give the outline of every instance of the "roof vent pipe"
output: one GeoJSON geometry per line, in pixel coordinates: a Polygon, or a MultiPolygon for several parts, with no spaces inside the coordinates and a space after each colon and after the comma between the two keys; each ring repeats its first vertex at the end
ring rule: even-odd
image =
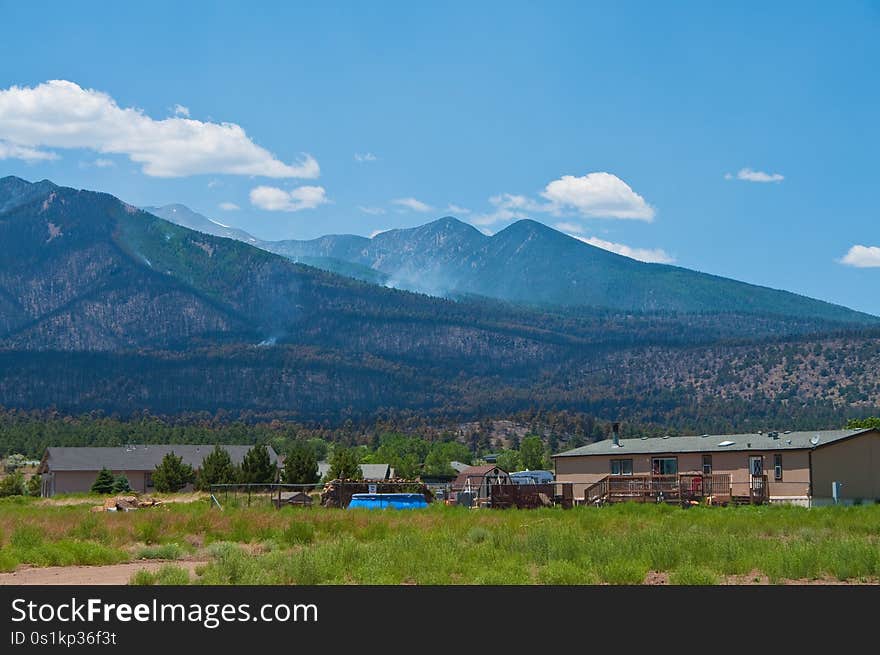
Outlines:
{"type": "Polygon", "coordinates": [[[615,421],[612,425],[612,434],[613,444],[616,448],[620,446],[620,439],[619,435],[620,427],[620,423],[615,421]]]}

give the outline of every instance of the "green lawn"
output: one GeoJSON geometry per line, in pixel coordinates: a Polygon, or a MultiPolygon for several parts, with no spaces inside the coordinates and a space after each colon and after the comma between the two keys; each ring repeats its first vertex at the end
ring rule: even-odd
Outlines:
{"type": "MultiPolygon", "coordinates": [[[[649,575],[676,584],[708,584],[766,576],[771,583],[807,579],[880,582],[880,505],[807,509],[781,506],[682,509],[678,507],[630,504],[599,508],[524,510],[473,510],[437,505],[424,510],[405,511],[245,508],[227,507],[223,512],[203,502],[173,504],[126,513],[90,513],[87,506],[52,506],[30,501],[0,501],[0,570],[11,570],[20,565],[102,564],[143,559],[174,560],[184,558],[203,560],[195,582],[214,584],[597,584],[642,584],[649,575]]],[[[136,583],[176,582],[183,578],[171,567],[159,575],[136,575],[136,583]]]]}

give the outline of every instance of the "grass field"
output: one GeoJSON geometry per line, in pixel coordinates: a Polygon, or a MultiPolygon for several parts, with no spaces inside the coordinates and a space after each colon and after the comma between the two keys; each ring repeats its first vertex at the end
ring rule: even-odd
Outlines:
{"type": "Polygon", "coordinates": [[[290,584],[640,584],[650,580],[681,584],[766,581],[880,582],[880,505],[804,509],[780,506],[682,509],[670,506],[624,504],[602,508],[480,511],[439,505],[413,511],[244,508],[227,507],[223,512],[201,501],[127,512],[90,513],[88,504],[53,505],[25,499],[0,500],[0,570],[9,571],[23,565],[109,564],[142,560],[170,560],[158,571],[134,575],[132,583],[290,584]],[[172,562],[183,559],[203,561],[194,578],[172,562]]]}

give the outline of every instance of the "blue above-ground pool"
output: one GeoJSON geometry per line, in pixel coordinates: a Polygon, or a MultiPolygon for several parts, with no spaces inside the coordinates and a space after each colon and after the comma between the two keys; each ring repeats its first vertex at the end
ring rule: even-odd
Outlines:
{"type": "Polygon", "coordinates": [[[413,493],[362,493],[360,494],[353,494],[348,508],[385,509],[415,509],[427,507],[428,504],[423,494],[413,493]]]}

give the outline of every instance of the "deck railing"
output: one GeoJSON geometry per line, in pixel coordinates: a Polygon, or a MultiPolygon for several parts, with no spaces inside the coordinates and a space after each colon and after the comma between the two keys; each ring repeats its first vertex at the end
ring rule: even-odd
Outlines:
{"type": "Polygon", "coordinates": [[[678,502],[701,501],[710,498],[718,502],[727,502],[731,496],[731,479],[729,474],[711,474],[687,473],[674,475],[609,475],[587,487],[584,492],[584,503],[589,505],[623,501],[650,502],[678,502]]]}

